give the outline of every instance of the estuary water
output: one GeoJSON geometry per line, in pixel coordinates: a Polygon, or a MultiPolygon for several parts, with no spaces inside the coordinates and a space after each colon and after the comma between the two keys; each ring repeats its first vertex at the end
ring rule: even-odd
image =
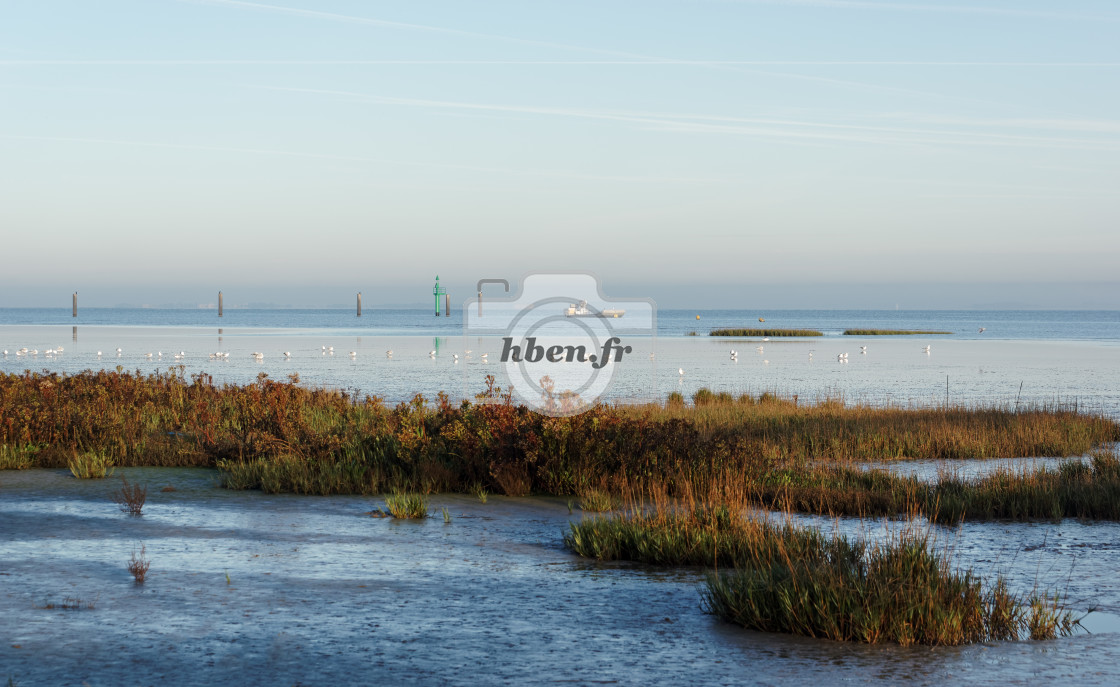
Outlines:
{"type": "MultiPolygon", "coordinates": [[[[1120,563],[1117,523],[968,523],[958,528],[935,528],[934,535],[956,562],[983,575],[1004,573],[1013,592],[1049,589],[1064,593],[1075,609],[1098,608],[1075,636],[1040,642],[1000,642],[961,647],[870,646],[743,630],[704,613],[701,603],[703,570],[589,562],[564,550],[562,539],[571,522],[590,516],[556,498],[432,496],[433,517],[420,522],[370,518],[366,512],[385,505],[380,498],[276,495],[220,489],[213,470],[137,467],[120,473],[151,488],[142,517],[121,514],[109,498],[117,480],[75,480],[62,470],[0,472],[0,675],[23,685],[190,685],[234,682],[246,685],[526,685],[581,685],[900,684],[1115,684],[1120,677],[1120,585],[1114,573],[1120,563]],[[134,585],[125,563],[143,545],[151,566],[145,584],[134,585]]],[[[800,517],[801,524],[871,538],[885,537],[910,523],[800,517]]]]}
{"type": "MultiPolygon", "coordinates": [[[[599,398],[616,401],[662,400],[673,391],[689,396],[702,387],[735,393],[770,391],[809,399],[838,396],[850,402],[916,404],[1071,404],[1120,418],[1120,311],[694,311],[659,311],[652,331],[628,331],[621,336],[632,351],[604,371],[611,376],[599,398]],[[818,330],[819,338],[710,337],[708,331],[724,327],[758,327],[818,330]],[[952,333],[903,336],[845,336],[849,328],[943,331],[952,333]]],[[[0,309],[0,371],[14,373],[26,370],[68,372],[115,367],[147,373],[181,367],[185,375],[210,374],[215,382],[248,383],[262,373],[281,381],[296,373],[302,383],[377,395],[394,404],[419,393],[431,398],[441,390],[456,398],[471,398],[484,388],[487,375],[495,375],[499,386],[533,384],[499,363],[504,346],[501,336],[474,336],[464,329],[462,309],[438,319],[428,310],[366,310],[361,318],[342,310],[227,310],[220,319],[214,310],[87,309],[74,318],[66,309],[0,309]]]]}
{"type": "MultiPolygon", "coordinates": [[[[800,684],[806,683],[1029,684],[1064,681],[1097,686],[1120,683],[1120,524],[1104,522],[977,522],[949,528],[886,520],[794,517],[801,524],[874,540],[908,527],[928,528],[956,563],[986,576],[1002,573],[1016,594],[1038,589],[1062,592],[1073,610],[1095,609],[1076,636],[1043,642],[1004,642],[952,648],[865,646],[742,630],[702,612],[702,570],[591,563],[565,551],[562,539],[570,521],[589,516],[563,499],[432,496],[433,517],[418,523],[368,517],[381,498],[274,495],[221,489],[215,470],[131,468],[118,473],[150,488],[143,516],[122,515],[109,497],[118,480],[75,480],[65,470],[0,471],[0,677],[21,684],[273,684],[800,684]],[[145,585],[134,585],[125,563],[143,545],[152,567],[145,585]]],[[[1120,312],[662,311],[648,335],[626,335],[633,352],[619,363],[605,397],[621,401],[693,394],[697,388],[909,405],[1063,403],[1120,417],[1120,312]],[[816,328],[824,336],[782,339],[708,337],[709,328],[724,327],[816,328]],[[845,337],[844,328],[948,330],[951,334],[886,337],[845,337]]],[[[482,389],[486,375],[502,376],[501,338],[465,335],[460,314],[436,319],[429,311],[288,311],[215,311],[86,309],[73,319],[68,310],[0,309],[0,372],[176,369],[234,383],[299,374],[300,383],[379,395],[392,402],[443,391],[467,398],[482,389]]],[[[930,462],[886,466],[931,480],[942,469],[968,474],[1023,463],[995,460],[954,464],[930,462]]],[[[1044,455],[1030,465],[1053,465],[1044,455]]]]}

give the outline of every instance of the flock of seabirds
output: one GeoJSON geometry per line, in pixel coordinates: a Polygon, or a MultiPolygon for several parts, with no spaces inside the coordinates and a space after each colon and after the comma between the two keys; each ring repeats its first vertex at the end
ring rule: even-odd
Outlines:
{"type": "MultiPolygon", "coordinates": [[[[41,353],[46,357],[53,357],[64,353],[64,348],[60,346],[53,349],[46,349],[41,352],[37,349],[30,349],[26,347],[14,351],[14,355],[36,357],[41,353]]],[[[230,353],[219,351],[208,354],[210,360],[222,360],[230,358],[230,353]]],[[[162,351],[154,353],[149,352],[142,355],[147,359],[163,359],[164,355],[162,351]]],[[[333,356],[335,351],[333,346],[321,346],[322,354],[333,356]]],[[[181,361],[187,357],[185,350],[171,355],[175,361],[181,361]]],[[[259,361],[264,360],[264,354],[260,352],[252,352],[249,356],[259,361]]],[[[116,357],[123,357],[123,349],[119,347],[115,349],[116,357]]],[[[284,351],[282,354],[285,359],[291,359],[293,354],[289,351],[284,351]]],[[[394,351],[390,349],[385,352],[387,358],[393,358],[394,351]]],[[[431,350],[428,356],[434,359],[437,355],[437,350],[431,350]]],[[[9,356],[9,351],[5,349],[0,354],[5,358],[9,356]]],[[[357,351],[350,351],[349,356],[354,359],[357,355],[357,351]]],[[[98,358],[102,358],[104,354],[100,350],[95,353],[98,358]]],[[[465,356],[469,358],[472,352],[471,350],[465,350],[465,356]]],[[[488,357],[488,353],[483,353],[480,357],[485,361],[488,357]]],[[[453,354],[453,359],[457,362],[459,358],[459,354],[453,354]]]]}
{"type": "MultiPolygon", "coordinates": [[[[24,347],[14,351],[14,355],[18,357],[26,356],[37,357],[41,352],[44,357],[51,358],[61,355],[65,350],[61,345],[56,348],[49,348],[41,351],[24,347]]],[[[209,360],[226,360],[231,356],[229,352],[218,351],[209,354],[209,360]]],[[[322,345],[320,355],[333,356],[335,352],[333,346],[322,345]]],[[[147,359],[162,359],[164,355],[161,350],[154,353],[148,352],[142,355],[147,359]]],[[[185,350],[172,354],[173,361],[183,361],[187,356],[185,350]]],[[[848,353],[844,352],[836,355],[838,363],[844,364],[848,362],[848,353]]],[[[264,354],[260,352],[253,352],[249,355],[259,362],[264,361],[264,354]]],[[[730,356],[731,361],[738,361],[738,351],[731,347],[730,356]]],[[[290,360],[293,356],[289,350],[282,353],[285,360],[290,360]]],[[[860,354],[866,355],[869,348],[865,345],[860,345],[860,354]]],[[[115,349],[116,357],[123,357],[123,349],[119,347],[115,349]]],[[[439,353],[433,349],[428,354],[431,359],[435,359],[439,353]]],[[[479,356],[482,362],[488,362],[488,353],[483,353],[479,356]]],[[[927,354],[931,354],[931,345],[926,345],[921,350],[927,354]]],[[[393,358],[394,351],[390,349],[385,351],[385,357],[393,358]]],[[[349,351],[348,355],[352,360],[358,356],[357,351],[349,351]]],[[[459,363],[460,357],[458,353],[452,354],[453,362],[459,363]]],[[[9,351],[5,348],[0,354],[6,359],[9,355],[9,351]]],[[[471,358],[472,351],[467,349],[464,353],[465,358],[471,358]]],[[[760,345],[755,349],[760,354],[764,352],[764,346],[760,345]]],[[[98,359],[103,358],[103,352],[99,350],[95,353],[98,359]]],[[[680,367],[678,373],[682,378],[686,372],[680,367]]],[[[808,352],[809,360],[813,358],[813,349],[808,352]]],[[[981,326],[978,333],[983,333],[987,329],[981,326]]],[[[654,353],[650,353],[649,358],[654,360],[654,353]]],[[[763,342],[769,341],[769,337],[763,337],[763,342]]]]}

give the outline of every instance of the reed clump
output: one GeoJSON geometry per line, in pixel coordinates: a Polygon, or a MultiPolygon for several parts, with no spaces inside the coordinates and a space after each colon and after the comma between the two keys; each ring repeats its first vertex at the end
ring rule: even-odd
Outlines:
{"type": "Polygon", "coordinates": [[[954,332],[948,331],[926,330],[906,330],[884,329],[846,329],[842,334],[849,336],[892,336],[899,335],[903,336],[916,335],[949,335],[954,332]]]}
{"type": "Polygon", "coordinates": [[[113,460],[107,453],[100,451],[89,451],[79,452],[75,450],[67,465],[74,477],[81,479],[101,479],[112,473],[113,460]]]}
{"type": "Polygon", "coordinates": [[[572,523],[564,542],[574,553],[601,560],[631,560],[660,565],[699,565],[722,570],[708,574],[702,595],[705,609],[725,620],[752,629],[855,642],[942,645],[1068,635],[1079,623],[1058,597],[1034,594],[1022,598],[1009,592],[1002,578],[987,585],[971,571],[955,570],[925,535],[903,532],[884,542],[870,544],[840,536],[826,536],[814,529],[740,517],[738,509],[720,505],[697,508],[658,509],[572,523]]]}
{"type": "Polygon", "coordinates": [[[385,499],[387,508],[392,517],[402,519],[423,519],[428,517],[428,506],[426,498],[422,494],[412,493],[396,493],[388,495],[385,499]]]}
{"type": "Polygon", "coordinates": [[[710,330],[709,336],[716,336],[753,337],[814,337],[823,336],[822,332],[816,330],[804,329],[772,328],[723,328],[710,330]]]}

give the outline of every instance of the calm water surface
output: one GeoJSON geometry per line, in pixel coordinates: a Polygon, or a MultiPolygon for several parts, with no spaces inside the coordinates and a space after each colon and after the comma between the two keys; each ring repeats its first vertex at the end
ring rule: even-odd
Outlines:
{"type": "MultiPolygon", "coordinates": [[[[918,648],[855,645],[749,631],[723,623],[701,611],[699,570],[593,563],[569,554],[561,544],[569,522],[585,516],[559,499],[433,496],[431,508],[448,507],[453,520],[399,521],[369,518],[365,512],[384,503],[378,498],[275,495],[219,489],[212,470],[140,468],[121,472],[153,487],[142,517],[123,515],[108,498],[115,481],[74,480],[63,471],[39,470],[0,474],[0,669],[24,684],[200,684],[237,679],[239,684],[800,684],[806,683],[1031,684],[1055,681],[1114,685],[1119,678],[1120,525],[1113,523],[973,523],[932,532],[954,561],[984,574],[1004,573],[1015,593],[1048,587],[1064,592],[1074,608],[1099,607],[1085,622],[1094,631],[1047,642],[993,643],[966,647],[918,648]],[[142,542],[152,563],[147,583],[136,587],[124,565],[142,542]],[[95,608],[69,611],[43,608],[69,597],[95,601],[95,608]]],[[[883,538],[913,523],[798,517],[801,524],[868,538],[883,538]]]]}
{"type": "MultiPolygon", "coordinates": [[[[627,338],[635,351],[619,363],[605,398],[615,400],[662,400],[673,390],[689,395],[702,387],[735,392],[776,391],[809,399],[838,395],[849,401],[927,405],[945,403],[1073,403],[1120,418],[1120,312],[783,311],[757,314],[767,321],[760,325],[754,312],[708,311],[666,311],[659,313],[656,335],[627,338]],[[774,339],[716,338],[705,335],[711,327],[727,325],[818,329],[823,337],[774,339]],[[895,337],[842,336],[846,327],[937,329],[954,334],[895,337]]],[[[304,383],[376,394],[392,403],[445,390],[454,397],[470,398],[483,388],[486,375],[494,374],[502,385],[501,339],[464,336],[460,317],[436,318],[426,311],[367,311],[361,319],[343,311],[228,311],[220,321],[212,311],[85,309],[76,320],[65,310],[0,309],[0,347],[10,352],[0,359],[0,371],[47,370],[67,372],[114,367],[151,372],[181,365],[187,375],[205,372],[219,382],[246,383],[263,373],[281,380],[296,372],[304,383]],[[18,356],[14,352],[24,347],[41,353],[18,356]],[[210,359],[218,351],[230,354],[226,360],[210,359]],[[63,353],[47,356],[42,352],[60,347],[63,353]]]]}
{"type": "MultiPolygon", "coordinates": [[[[22,684],[192,684],[237,678],[246,684],[552,684],[686,684],[919,683],[1031,684],[1062,681],[1108,685],[1120,681],[1120,523],[972,523],[932,531],[956,562],[984,574],[1003,573],[1016,593],[1038,588],[1064,591],[1074,609],[1099,608],[1085,620],[1089,631],[1061,640],[929,649],[858,646],[746,631],[717,621],[700,610],[700,571],[585,562],[562,549],[567,522],[583,516],[560,499],[433,497],[432,506],[449,508],[453,522],[374,520],[364,514],[382,502],[375,498],[272,495],[219,489],[213,471],[141,468],[121,472],[150,486],[149,504],[140,518],[121,515],[108,497],[116,481],[78,481],[55,469],[0,474],[0,679],[11,676],[22,684]],[[143,542],[153,563],[148,583],[134,587],[124,565],[143,542]],[[94,610],[65,611],[42,608],[67,596],[97,599],[94,610]]],[[[1114,312],[662,311],[655,336],[633,338],[634,354],[619,365],[608,396],[618,400],[655,398],[705,387],[735,392],[777,391],[809,399],[829,396],[870,403],[941,404],[1065,403],[1120,417],[1120,315],[1114,312]],[[815,328],[826,336],[800,339],[715,339],[702,335],[715,325],[815,328]],[[949,330],[950,336],[842,337],[848,327],[949,330]]],[[[361,320],[343,311],[239,311],[186,311],[83,309],[76,321],[67,310],[0,310],[0,371],[166,370],[174,366],[234,383],[299,374],[301,383],[377,394],[392,402],[443,391],[467,398],[482,389],[486,374],[500,374],[500,340],[465,337],[458,317],[436,319],[426,311],[367,311],[361,320]],[[40,353],[16,356],[22,346],[40,353]]],[[[809,526],[875,539],[920,523],[796,517],[809,526]]],[[[993,461],[962,466],[932,462],[891,465],[930,479],[943,469],[975,474],[1009,463],[993,461]]]]}

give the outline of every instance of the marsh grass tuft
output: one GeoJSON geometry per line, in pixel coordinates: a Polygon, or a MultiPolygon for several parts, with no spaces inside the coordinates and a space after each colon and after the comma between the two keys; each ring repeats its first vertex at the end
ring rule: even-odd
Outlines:
{"type": "Polygon", "coordinates": [[[775,560],[746,563],[730,571],[708,574],[703,595],[705,609],[727,621],[754,629],[857,642],[938,645],[958,645],[978,642],[1052,638],[1071,634],[1080,622],[1057,601],[1041,604],[1035,596],[1025,600],[1010,593],[1001,577],[988,587],[971,571],[957,571],[920,536],[900,535],[894,540],[869,546],[859,542],[850,548],[847,556],[817,561],[782,556],[775,560]]]}
{"type": "Polygon", "coordinates": [[[1061,596],[1057,594],[1035,593],[1030,596],[1028,610],[1026,614],[1025,625],[1031,640],[1047,640],[1070,635],[1080,624],[1080,619],[1074,617],[1064,609],[1064,602],[1061,596]]]}
{"type": "Polygon", "coordinates": [[[69,470],[78,479],[100,479],[112,474],[113,460],[108,454],[100,451],[88,451],[79,453],[76,449],[68,463],[69,470]]]}
{"type": "Polygon", "coordinates": [[[150,567],[150,561],[146,556],[146,546],[142,545],[139,554],[133,549],[130,559],[127,565],[127,569],[132,575],[136,584],[143,584],[150,567]]]}
{"type": "Polygon", "coordinates": [[[428,517],[428,506],[426,498],[422,494],[414,493],[396,493],[386,496],[385,500],[388,511],[394,518],[403,519],[422,519],[428,517]]]}
{"type": "Polygon", "coordinates": [[[452,520],[452,517],[447,507],[441,507],[441,513],[443,518],[444,524],[450,524],[452,520]]]}
{"type": "Polygon", "coordinates": [[[147,487],[131,483],[122,474],[121,478],[122,486],[113,493],[113,499],[118,505],[121,511],[127,513],[134,515],[141,515],[143,507],[146,501],[147,487]]]}
{"type": "Polygon", "coordinates": [[[753,629],[845,641],[876,643],[955,645],[975,642],[1069,635],[1080,621],[1065,609],[1060,598],[1034,595],[1026,600],[1009,593],[1002,578],[987,586],[973,572],[954,570],[943,555],[936,551],[928,535],[903,532],[886,541],[870,544],[840,536],[828,537],[813,529],[744,518],[727,506],[664,509],[572,523],[564,543],[577,554],[602,560],[631,560],[660,565],[704,565],[722,571],[708,573],[702,596],[705,609],[727,621],[753,629]]]}
{"type": "Polygon", "coordinates": [[[734,402],[734,397],[728,392],[724,391],[718,392],[714,392],[706,388],[701,388],[694,393],[692,399],[694,407],[732,403],[734,402]]]}

